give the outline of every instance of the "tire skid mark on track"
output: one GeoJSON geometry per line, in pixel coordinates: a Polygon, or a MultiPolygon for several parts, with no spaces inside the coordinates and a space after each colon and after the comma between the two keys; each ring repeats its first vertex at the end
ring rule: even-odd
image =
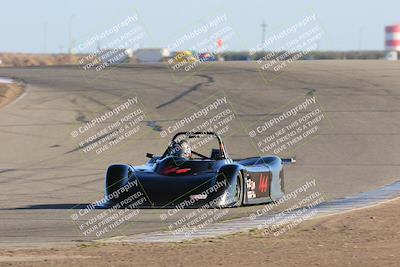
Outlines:
{"type": "Polygon", "coordinates": [[[208,75],[202,74],[204,75],[195,75],[204,78],[208,79],[207,80],[206,82],[200,82],[192,86],[187,90],[181,93],[168,101],[156,106],[156,109],[159,109],[176,102],[185,96],[201,88],[202,86],[211,84],[215,81],[213,77],[208,75]]]}

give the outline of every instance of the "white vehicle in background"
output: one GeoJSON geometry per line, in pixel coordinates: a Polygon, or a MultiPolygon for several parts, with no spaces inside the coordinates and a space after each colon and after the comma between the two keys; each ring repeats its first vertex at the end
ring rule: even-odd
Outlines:
{"type": "Polygon", "coordinates": [[[135,56],[139,63],[151,63],[160,62],[165,58],[170,56],[169,50],[166,48],[148,48],[146,49],[137,49],[135,52],[135,56]]]}

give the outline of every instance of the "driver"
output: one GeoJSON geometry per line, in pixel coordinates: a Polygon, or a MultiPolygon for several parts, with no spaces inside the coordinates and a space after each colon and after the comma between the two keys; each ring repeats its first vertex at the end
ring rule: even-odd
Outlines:
{"type": "Polygon", "coordinates": [[[180,142],[176,143],[172,146],[171,152],[171,156],[179,157],[187,159],[190,159],[192,155],[191,148],[189,144],[186,140],[181,140],[180,142]]]}

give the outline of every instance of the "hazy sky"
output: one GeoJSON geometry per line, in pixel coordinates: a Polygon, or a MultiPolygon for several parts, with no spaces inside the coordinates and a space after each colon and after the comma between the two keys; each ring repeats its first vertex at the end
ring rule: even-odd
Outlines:
{"type": "Polygon", "coordinates": [[[113,25],[108,23],[116,18],[125,16],[129,10],[136,10],[152,39],[152,47],[163,47],[175,34],[184,33],[185,29],[214,10],[222,8],[243,42],[233,44],[232,50],[247,50],[261,40],[261,29],[260,25],[264,19],[267,25],[266,35],[279,25],[283,24],[303,11],[312,9],[320,21],[331,41],[320,44],[320,50],[347,50],[366,49],[380,50],[384,48],[384,26],[400,22],[400,0],[337,0],[326,1],[320,0],[308,1],[304,0],[254,1],[212,0],[190,1],[156,1],[144,0],[140,1],[78,0],[59,1],[55,0],[6,0],[2,2],[0,19],[1,33],[0,52],[66,52],[69,46],[69,28],[71,31],[73,40],[77,40],[103,25],[113,25]]]}

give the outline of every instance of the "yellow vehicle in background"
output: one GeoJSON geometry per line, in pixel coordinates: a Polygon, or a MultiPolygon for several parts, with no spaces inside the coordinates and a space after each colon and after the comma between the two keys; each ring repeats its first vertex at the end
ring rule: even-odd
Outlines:
{"type": "Polygon", "coordinates": [[[184,62],[185,63],[192,63],[197,61],[197,59],[193,54],[191,51],[187,50],[183,51],[177,51],[174,57],[173,58],[175,62],[180,63],[184,62]]]}

